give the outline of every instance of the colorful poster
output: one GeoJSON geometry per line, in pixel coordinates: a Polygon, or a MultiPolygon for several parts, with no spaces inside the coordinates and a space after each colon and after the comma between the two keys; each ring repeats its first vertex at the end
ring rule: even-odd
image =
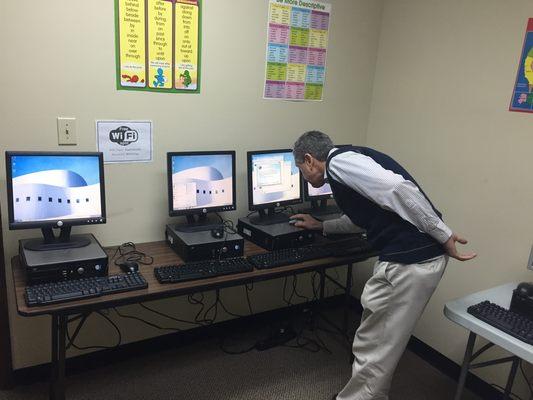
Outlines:
{"type": "Polygon", "coordinates": [[[172,93],[199,93],[200,86],[201,8],[200,0],[115,0],[116,28],[117,80],[117,90],[139,90],[172,93]]]}
{"type": "Polygon", "coordinates": [[[117,17],[120,28],[119,33],[119,40],[120,44],[119,53],[119,75],[117,81],[121,87],[131,87],[142,88],[146,87],[145,38],[145,0],[119,0],[117,17]]]}
{"type": "Polygon", "coordinates": [[[175,69],[175,87],[179,89],[193,91],[197,89],[198,85],[198,56],[199,8],[196,1],[186,0],[176,0],[175,28],[175,52],[176,56],[175,69]]]}
{"type": "Polygon", "coordinates": [[[512,111],[529,112],[533,112],[533,18],[529,18],[525,36],[515,84],[509,110],[512,111]]]}
{"type": "Polygon", "coordinates": [[[148,44],[149,88],[165,88],[167,89],[172,87],[172,1],[168,0],[147,0],[148,8],[148,44]]]}
{"type": "Polygon", "coordinates": [[[282,99],[308,101],[322,101],[325,78],[328,37],[331,9],[331,5],[322,2],[298,0],[270,0],[269,7],[264,95],[264,99],[282,99]]]}

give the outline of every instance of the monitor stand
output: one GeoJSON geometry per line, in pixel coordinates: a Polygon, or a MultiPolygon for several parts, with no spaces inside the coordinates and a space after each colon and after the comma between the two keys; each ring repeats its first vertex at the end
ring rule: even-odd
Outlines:
{"type": "Polygon", "coordinates": [[[89,245],[91,241],[87,236],[79,236],[71,237],[71,226],[66,227],[61,227],[59,236],[55,237],[52,227],[41,228],[43,239],[33,239],[24,243],[24,248],[28,250],[37,251],[41,251],[58,250],[78,248],[84,247],[89,245]]]}
{"type": "Polygon", "coordinates": [[[190,233],[195,232],[209,231],[224,228],[224,224],[220,221],[216,222],[208,220],[207,214],[202,213],[195,216],[194,214],[186,216],[188,222],[184,224],[177,224],[173,226],[173,229],[178,232],[190,233]]]}
{"type": "Polygon", "coordinates": [[[311,208],[301,210],[302,213],[307,213],[315,217],[320,216],[331,214],[337,214],[341,213],[340,209],[335,205],[327,205],[327,199],[323,199],[321,200],[311,200],[311,208]]]}
{"type": "Polygon", "coordinates": [[[275,211],[275,207],[270,207],[266,210],[258,210],[258,216],[252,216],[248,219],[252,224],[260,226],[271,225],[281,223],[287,223],[289,220],[289,216],[283,213],[275,211]]]}

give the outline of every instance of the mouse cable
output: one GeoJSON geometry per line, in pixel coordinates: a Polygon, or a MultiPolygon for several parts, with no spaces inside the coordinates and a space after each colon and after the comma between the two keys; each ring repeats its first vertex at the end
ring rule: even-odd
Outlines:
{"type": "Polygon", "coordinates": [[[219,302],[222,308],[228,315],[233,316],[238,318],[242,318],[246,316],[243,315],[240,315],[229,311],[226,307],[222,301],[221,295],[219,294],[217,294],[217,299],[219,302]]]}
{"type": "Polygon", "coordinates": [[[157,324],[148,321],[136,316],[124,314],[119,311],[117,307],[113,307],[114,310],[119,317],[126,319],[130,319],[138,321],[143,323],[147,325],[160,330],[169,331],[179,332],[183,330],[178,328],[168,327],[163,327],[157,324]]]}
{"type": "Polygon", "coordinates": [[[305,300],[306,304],[310,302],[310,298],[304,295],[302,295],[298,292],[297,287],[298,280],[298,276],[296,275],[297,274],[293,275],[293,289],[296,296],[304,300],[305,300]]]}
{"type": "Polygon", "coordinates": [[[136,245],[132,242],[125,242],[117,247],[113,256],[114,264],[118,266],[122,263],[132,261],[145,265],[149,265],[153,264],[153,257],[147,254],[136,249],[136,245]],[[117,253],[119,255],[117,258],[117,253]]]}
{"type": "Polygon", "coordinates": [[[193,294],[189,294],[187,297],[188,302],[192,305],[199,305],[201,306],[195,317],[195,322],[205,325],[208,325],[213,323],[215,321],[205,319],[205,315],[204,311],[205,307],[204,299],[205,297],[203,292],[199,292],[199,293],[201,297],[200,299],[195,298],[196,293],[193,294]],[[202,319],[201,317],[202,313],[204,313],[204,317],[202,319]]]}
{"type": "Polygon", "coordinates": [[[250,315],[252,315],[254,314],[251,303],[250,298],[250,293],[254,288],[254,284],[252,281],[249,288],[248,284],[245,284],[245,291],[250,315]]]}
{"type": "Polygon", "coordinates": [[[188,324],[196,326],[203,326],[203,324],[197,322],[180,319],[152,308],[148,306],[143,303],[139,303],[140,306],[148,311],[149,311],[160,316],[167,318],[174,321],[188,324]]]}
{"type": "Polygon", "coordinates": [[[113,349],[118,348],[122,343],[122,335],[120,330],[118,327],[110,318],[99,311],[94,312],[106,319],[110,323],[117,333],[117,344],[110,346],[98,346],[100,345],[92,346],[79,346],[75,344],[75,340],[86,320],[91,313],[82,315],[81,320],[78,324],[73,335],[71,337],[68,327],[68,325],[66,330],[67,342],[66,350],[72,347],[78,350],[92,350],[113,349]]]}

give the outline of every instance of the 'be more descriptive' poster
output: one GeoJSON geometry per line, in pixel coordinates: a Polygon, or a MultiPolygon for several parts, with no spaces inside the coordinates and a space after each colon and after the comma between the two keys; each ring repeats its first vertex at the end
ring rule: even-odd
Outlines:
{"type": "Polygon", "coordinates": [[[266,76],[264,90],[264,99],[280,99],[306,101],[322,101],[326,68],[326,60],[331,10],[331,5],[326,3],[300,0],[269,0],[269,7],[266,58],[266,76]]]}
{"type": "Polygon", "coordinates": [[[198,93],[200,86],[201,10],[200,0],[115,0],[117,76],[117,89],[122,90],[134,90],[179,93],[198,93]]]}

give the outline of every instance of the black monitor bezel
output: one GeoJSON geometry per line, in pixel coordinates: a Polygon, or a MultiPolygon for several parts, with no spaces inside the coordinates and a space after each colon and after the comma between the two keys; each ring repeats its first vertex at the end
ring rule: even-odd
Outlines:
{"type": "Polygon", "coordinates": [[[236,210],[236,152],[233,150],[223,150],[221,151],[199,151],[177,152],[167,152],[167,181],[168,203],[169,216],[173,217],[176,216],[182,216],[204,214],[211,212],[217,212],[232,211],[236,210]],[[172,157],[177,156],[201,156],[204,155],[232,155],[232,205],[197,208],[182,210],[173,210],[172,181],[172,157]]]}
{"type": "Polygon", "coordinates": [[[252,166],[252,157],[255,155],[271,154],[284,153],[292,153],[292,149],[277,149],[273,150],[267,150],[247,151],[247,165],[248,187],[248,203],[250,211],[255,211],[267,209],[275,207],[279,207],[302,203],[303,201],[302,175],[300,170],[298,168],[300,187],[299,194],[299,198],[295,199],[278,202],[266,203],[259,205],[254,205],[253,203],[252,166]]]}
{"type": "MultiPolygon", "coordinates": [[[[334,198],[333,194],[334,193],[321,195],[313,196],[309,194],[308,186],[310,183],[304,180],[303,184],[304,188],[304,201],[318,201],[328,199],[332,199],[334,198]]],[[[340,148],[352,146],[351,144],[344,144],[340,145],[334,145],[335,148],[340,148]]]]}
{"type": "Polygon", "coordinates": [[[8,218],[10,230],[48,228],[54,227],[58,228],[81,225],[90,225],[106,223],[105,182],[103,152],[73,152],[51,151],[5,151],[6,173],[6,182],[8,206],[8,218]],[[14,206],[12,174],[12,165],[11,161],[13,156],[48,156],[52,157],[57,156],[82,156],[98,157],[99,162],[100,184],[101,212],[101,216],[97,218],[89,218],[61,219],[37,221],[25,222],[16,222],[14,219],[14,206]],[[57,224],[61,221],[60,225],[57,224]]]}

